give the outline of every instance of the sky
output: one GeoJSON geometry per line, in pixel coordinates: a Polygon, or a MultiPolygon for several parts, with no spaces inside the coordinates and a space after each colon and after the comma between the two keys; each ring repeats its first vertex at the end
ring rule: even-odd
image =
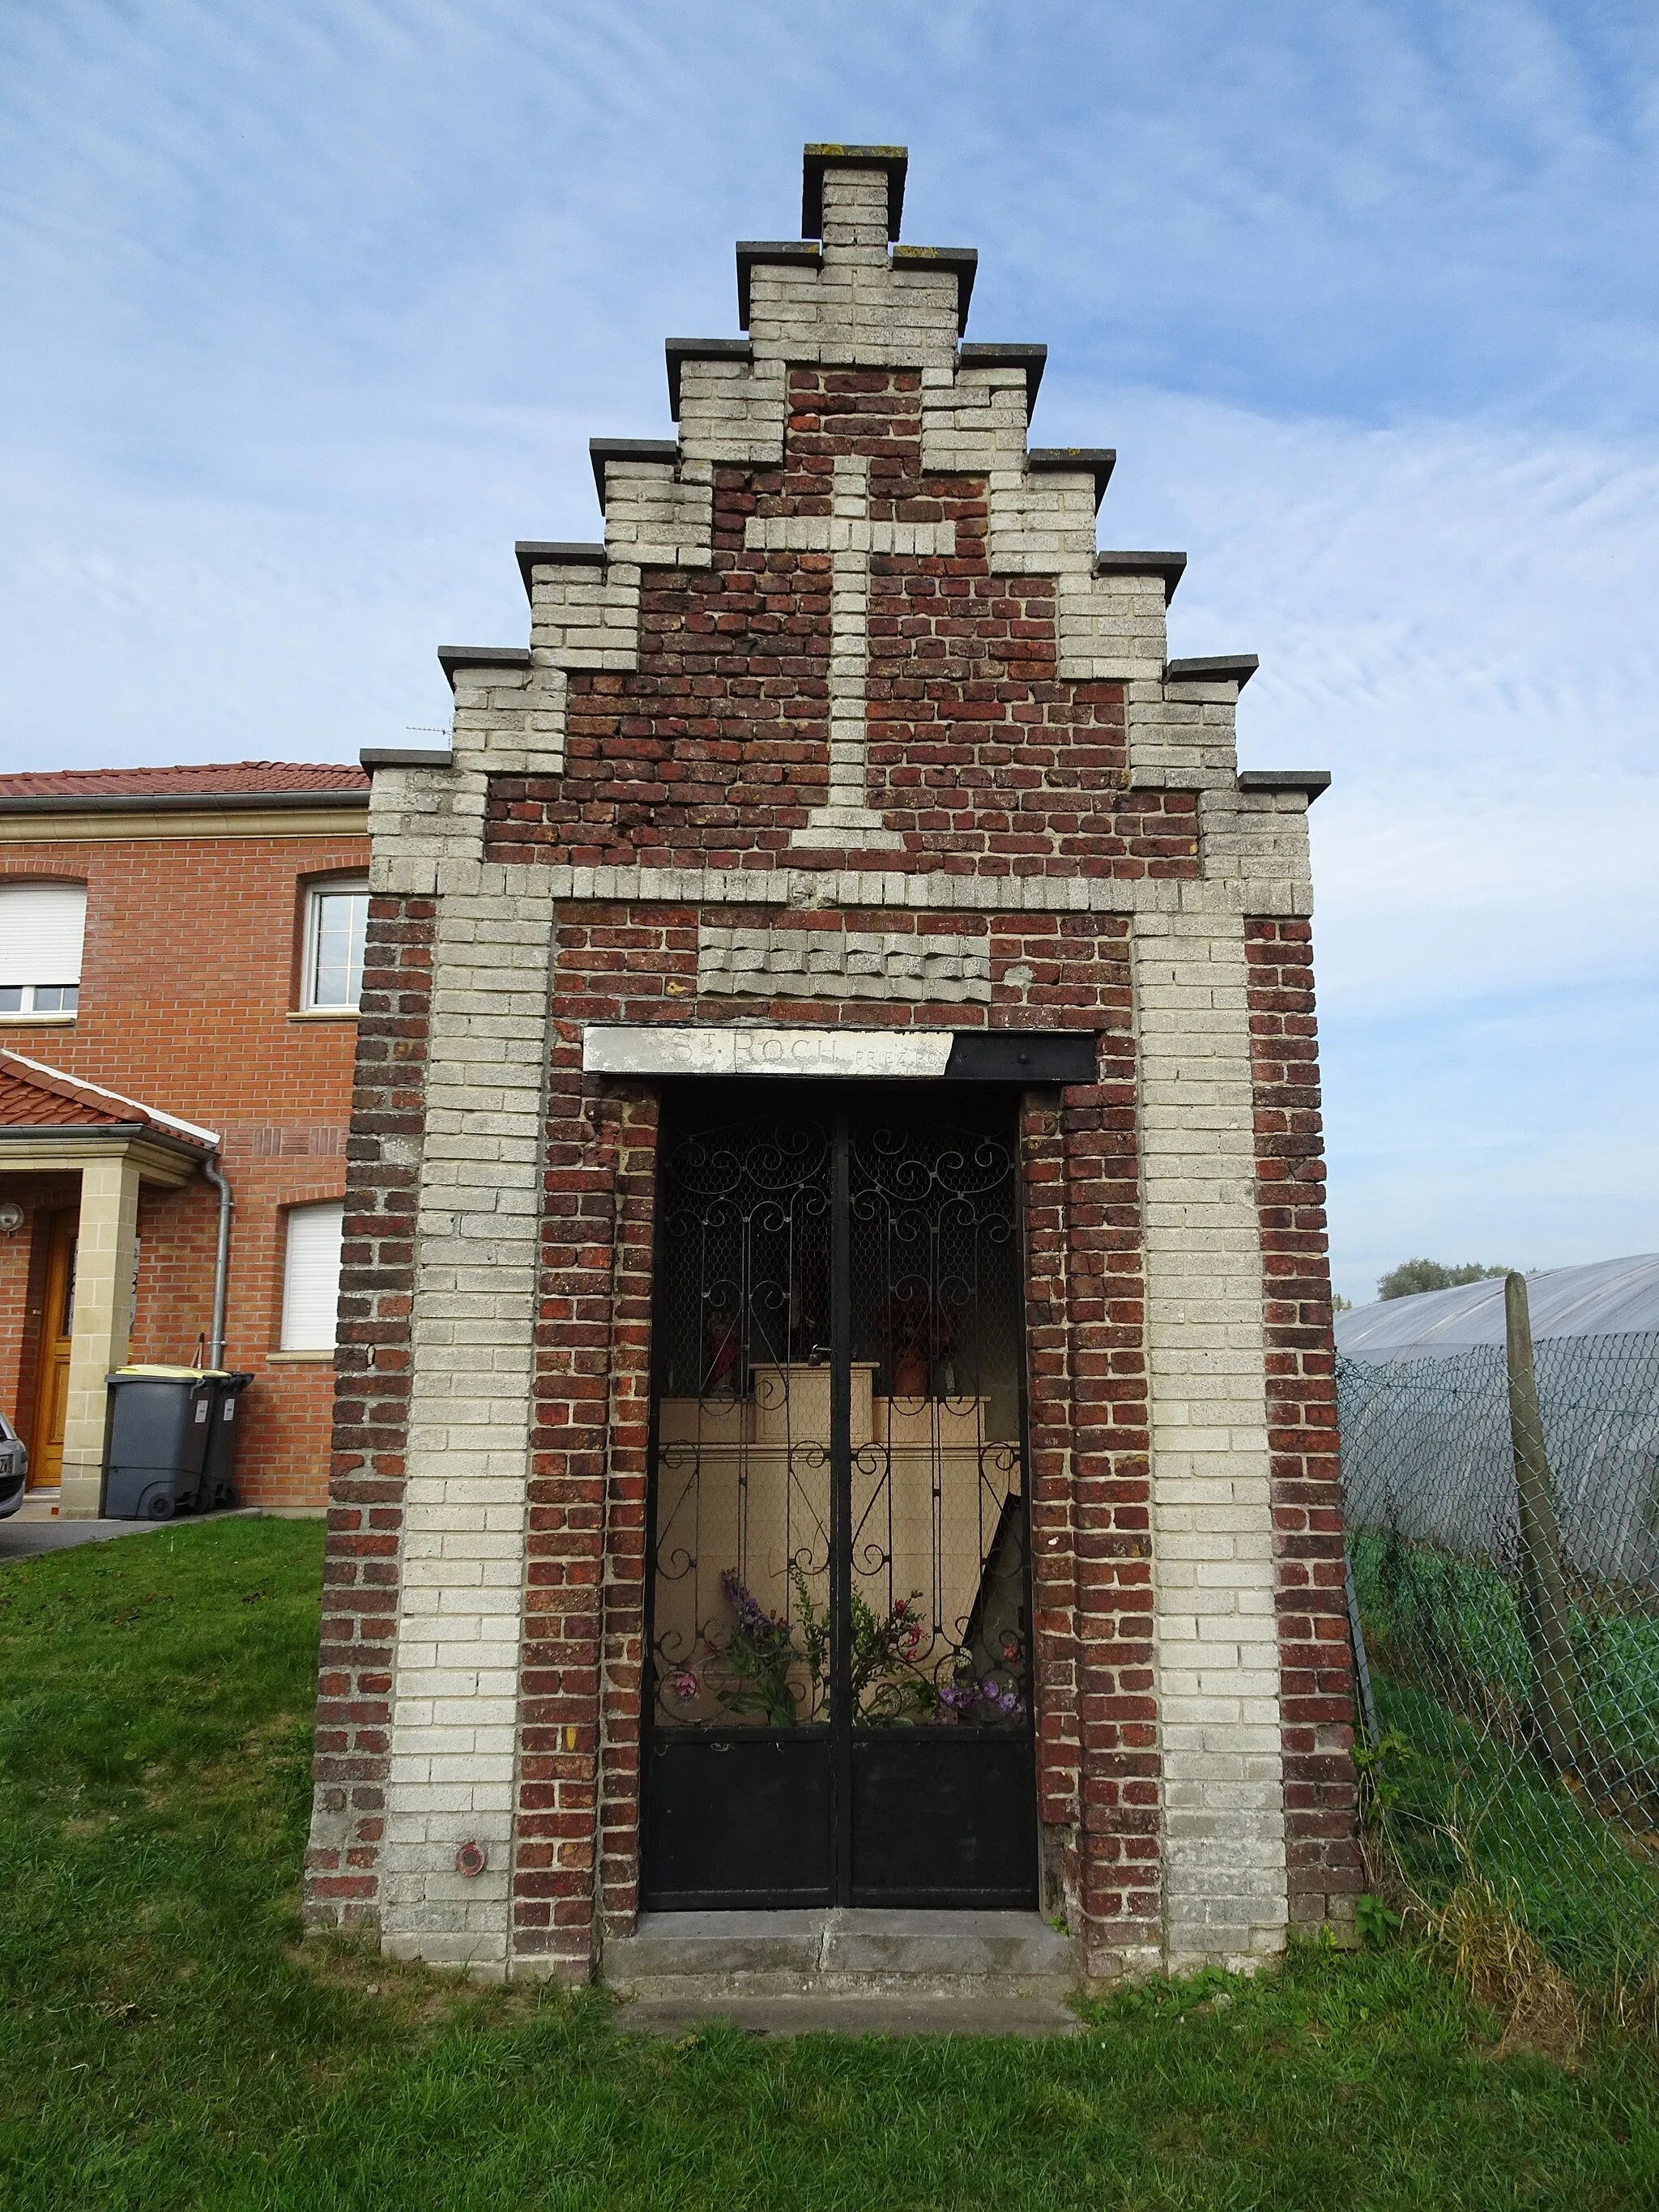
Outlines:
{"type": "Polygon", "coordinates": [[[907,240],[980,248],[969,337],[1049,345],[1033,442],[1116,447],[1101,543],[1187,550],[1170,651],[1261,654],[1239,714],[1243,764],[1333,770],[1312,820],[1334,1281],[1356,1303],[1406,1256],[1547,1267],[1659,1249],[1653,1100],[1659,1068],[1659,626],[1658,13],[1650,4],[1083,0],[296,0],[255,9],[192,0],[7,0],[0,39],[0,762],[40,768],[251,758],[343,759],[443,728],[439,642],[522,643],[527,619],[512,541],[599,535],[586,438],[669,435],[661,338],[737,334],[732,241],[798,231],[800,145],[810,138],[908,144],[907,240]]]}

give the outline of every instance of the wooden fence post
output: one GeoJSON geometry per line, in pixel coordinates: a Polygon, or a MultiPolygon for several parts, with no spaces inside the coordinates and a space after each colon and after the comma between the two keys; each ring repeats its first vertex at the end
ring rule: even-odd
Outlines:
{"type": "Polygon", "coordinates": [[[1537,1716],[1551,1759],[1564,1775],[1580,1765],[1581,1751],[1577,1711],[1577,1686],[1567,1595],[1561,1565],[1552,1473],[1548,1463],[1534,1370],[1526,1283],[1523,1275],[1511,1271],[1505,1279],[1506,1350],[1511,1437],[1516,1474],[1521,1553],[1522,1624],[1534,1671],[1537,1716]]]}

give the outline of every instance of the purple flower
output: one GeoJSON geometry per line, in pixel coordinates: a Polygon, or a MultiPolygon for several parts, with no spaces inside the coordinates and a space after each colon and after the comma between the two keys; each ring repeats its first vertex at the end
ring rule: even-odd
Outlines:
{"type": "Polygon", "coordinates": [[[722,1585],[739,1629],[750,1634],[771,1626],[769,1616],[732,1570],[726,1570],[721,1577],[722,1585]]]}
{"type": "Polygon", "coordinates": [[[791,1644],[791,1632],[787,1621],[766,1611],[733,1571],[728,1569],[722,1573],[721,1583],[734,1615],[736,1635],[761,1653],[786,1650],[791,1644]]]}

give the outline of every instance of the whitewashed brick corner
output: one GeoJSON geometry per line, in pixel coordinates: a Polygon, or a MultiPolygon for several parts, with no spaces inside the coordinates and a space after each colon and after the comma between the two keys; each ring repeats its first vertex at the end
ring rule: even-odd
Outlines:
{"type": "Polygon", "coordinates": [[[713,469],[708,460],[659,461],[608,459],[605,463],[605,542],[608,561],[646,567],[708,568],[712,561],[713,469]]]}
{"type": "Polygon", "coordinates": [[[1163,682],[1161,670],[1141,676],[1129,684],[1127,700],[1130,781],[1133,787],[1234,790],[1237,780],[1237,684],[1163,682]]]}
{"type": "Polygon", "coordinates": [[[535,562],[532,568],[532,648],[536,659],[559,669],[632,672],[638,665],[640,569],[633,562],[618,559],[602,565],[535,562]]]}
{"type": "Polygon", "coordinates": [[[1246,1966],[1283,1948],[1288,1911],[1261,1241],[1255,1193],[1255,1139],[1243,920],[1217,913],[1136,916],[1131,945],[1139,1055],[1139,1095],[1153,1504],[1154,1639],[1163,1770],[1166,1962],[1174,1969],[1210,1962],[1246,1966]]]}
{"type": "Polygon", "coordinates": [[[512,1850],[544,1115],[548,1062],[553,907],[550,891],[507,897],[482,868],[477,890],[448,890],[439,906],[434,952],[426,1126],[418,1200],[407,1480],[381,1899],[382,1939],[386,1950],[500,1979],[508,1972],[512,1906],[512,1850]],[[489,1863],[477,1877],[456,1872],[456,1853],[464,1843],[480,1844],[489,1863]]]}
{"type": "Polygon", "coordinates": [[[376,892],[404,890],[403,882],[393,880],[394,862],[406,869],[424,862],[431,869],[447,858],[481,854],[487,801],[487,781],[483,773],[449,768],[377,768],[371,781],[368,825],[371,841],[370,886],[376,892]]]}
{"type": "Polygon", "coordinates": [[[781,466],[787,413],[786,362],[780,357],[748,362],[715,359],[686,359],[680,367],[680,447],[684,461],[737,465],[781,466]]]}
{"type": "Polygon", "coordinates": [[[1203,790],[1200,801],[1200,848],[1209,874],[1255,884],[1265,878],[1289,878],[1306,884],[1305,912],[1311,912],[1312,899],[1307,794],[1303,791],[1240,791],[1235,783],[1203,790]]]}
{"type": "MultiPolygon", "coordinates": [[[[528,669],[462,668],[456,671],[453,745],[456,771],[481,779],[489,775],[555,775],[563,772],[565,753],[568,678],[549,652],[537,651],[528,669]]],[[[472,853],[482,851],[483,806],[478,807],[480,836],[472,853]]]]}

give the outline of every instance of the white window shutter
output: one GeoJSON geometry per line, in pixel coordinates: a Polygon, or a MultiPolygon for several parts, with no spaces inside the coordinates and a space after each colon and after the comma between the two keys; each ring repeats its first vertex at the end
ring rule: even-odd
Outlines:
{"type": "Polygon", "coordinates": [[[332,1350],[335,1345],[343,1235],[343,1202],[333,1201],[291,1208],[288,1213],[281,1349],[287,1351],[332,1350]]]}
{"type": "Polygon", "coordinates": [[[70,986],[80,982],[86,903],[86,886],[74,884],[19,882],[0,886],[0,988],[70,986]]]}

